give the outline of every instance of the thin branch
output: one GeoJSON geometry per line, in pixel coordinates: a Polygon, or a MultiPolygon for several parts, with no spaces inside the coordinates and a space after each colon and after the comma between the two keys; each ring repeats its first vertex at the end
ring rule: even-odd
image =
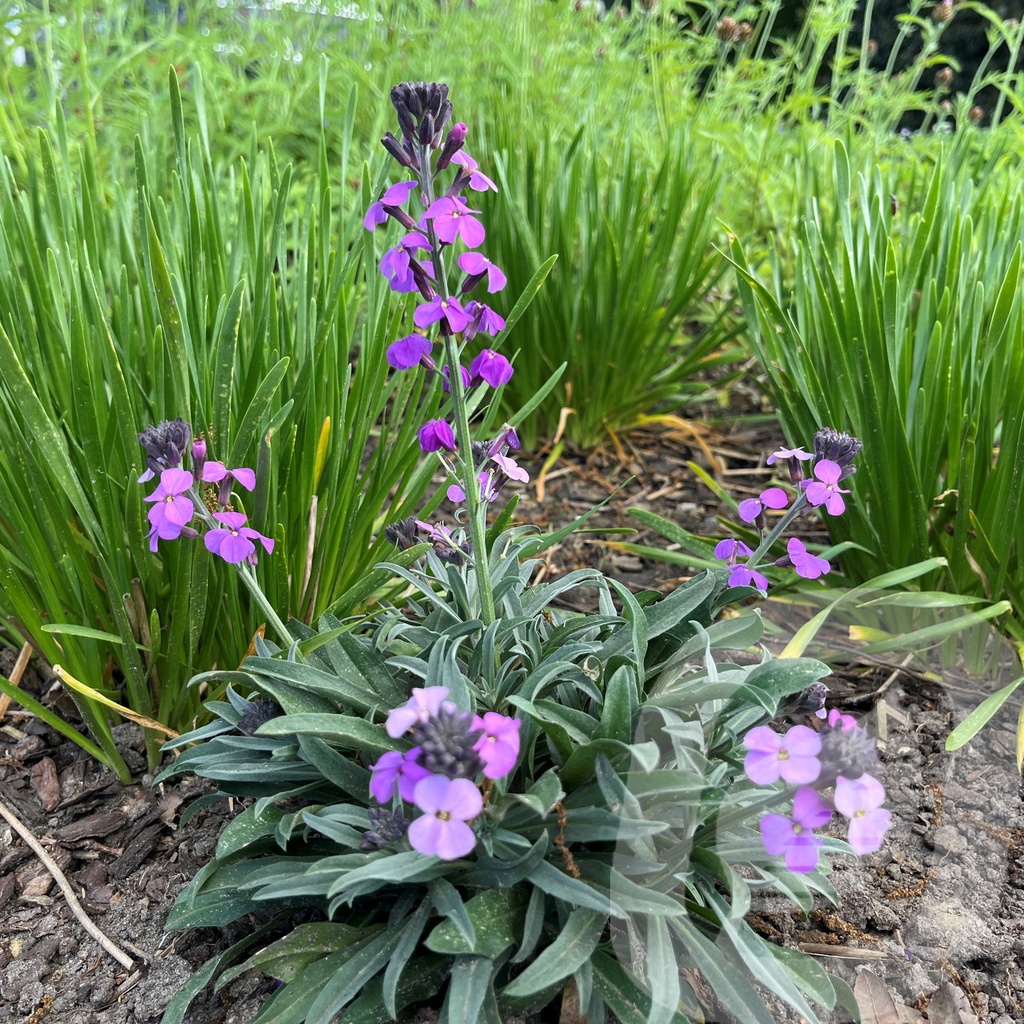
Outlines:
{"type": "Polygon", "coordinates": [[[128,970],[134,969],[136,965],[134,961],[108,938],[89,918],[74,893],[69,882],[59,867],[29,830],[4,803],[0,800],[0,813],[19,834],[26,844],[30,847],[58,884],[75,916],[88,933],[98,942],[100,946],[128,970]]]}

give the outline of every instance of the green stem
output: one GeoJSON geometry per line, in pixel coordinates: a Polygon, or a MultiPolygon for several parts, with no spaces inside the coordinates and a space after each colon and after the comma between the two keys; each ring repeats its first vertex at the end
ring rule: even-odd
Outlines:
{"type": "MultiPolygon", "coordinates": [[[[480,608],[479,616],[485,627],[495,620],[495,608],[486,547],[486,516],[487,502],[481,497],[473,455],[465,388],[461,374],[460,347],[453,334],[444,333],[443,338],[445,357],[449,370],[448,380],[451,398],[455,433],[458,446],[457,461],[462,478],[460,482],[466,495],[473,564],[475,569],[480,608]]],[[[451,298],[446,269],[432,221],[427,221],[427,230],[433,253],[439,295],[444,302],[451,298]]],[[[427,146],[419,145],[420,178],[427,209],[434,201],[433,178],[430,168],[430,154],[427,146]]]]}
{"type": "Polygon", "coordinates": [[[749,569],[753,569],[765,554],[788,527],[793,520],[809,505],[805,492],[802,488],[795,500],[793,505],[764,538],[757,549],[746,563],[749,569]]]}
{"type": "MultiPolygon", "coordinates": [[[[283,643],[286,650],[296,641],[271,604],[260,586],[253,569],[244,562],[235,565],[238,575],[256,602],[266,619],[283,643]]],[[[206,504],[197,484],[190,489],[190,497],[200,516],[205,522],[208,529],[223,529],[223,524],[214,519],[206,504]]]]}

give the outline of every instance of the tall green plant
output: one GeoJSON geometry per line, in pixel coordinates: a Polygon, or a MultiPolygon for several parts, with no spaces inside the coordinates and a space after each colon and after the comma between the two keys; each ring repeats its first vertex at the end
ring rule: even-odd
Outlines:
{"type": "Polygon", "coordinates": [[[861,172],[853,184],[846,148],[836,145],[833,179],[835,218],[825,217],[812,199],[796,233],[796,284],[791,292],[778,277],[765,283],[753,275],[739,243],[733,247],[753,348],[760,358],[787,434],[802,437],[820,421],[833,422],[869,441],[875,456],[851,482],[860,497],[847,517],[831,523],[833,539],[857,542],[843,557],[844,570],[857,581],[939,553],[949,561],[945,582],[959,593],[1011,598],[1018,616],[1024,607],[1020,505],[1024,481],[1024,313],[1020,289],[1024,218],[1020,194],[974,188],[977,163],[954,148],[907,189],[894,190],[894,177],[876,168],[861,172]]]}
{"type": "Polygon", "coordinates": [[[696,372],[728,360],[733,353],[720,351],[726,336],[722,317],[710,311],[709,294],[726,267],[711,249],[719,178],[699,144],[685,137],[667,148],[652,171],[630,143],[609,148],[582,128],[566,147],[552,137],[530,133],[521,138],[514,159],[526,172],[511,179],[507,171],[508,154],[499,164],[500,181],[512,200],[492,217],[490,243],[513,288],[526,286],[533,266],[550,253],[560,254],[550,283],[519,322],[516,338],[523,352],[509,390],[511,401],[524,401],[564,361],[570,368],[561,391],[538,416],[537,429],[553,435],[563,405],[571,406],[575,413],[568,421],[567,435],[584,445],[594,445],[607,435],[629,429],[650,411],[678,403],[704,386],[693,384],[696,372]]]}
{"type": "MultiPolygon", "coordinates": [[[[385,354],[394,316],[375,274],[362,286],[362,262],[373,257],[372,246],[337,244],[363,230],[351,215],[337,215],[334,179],[349,193],[349,167],[330,172],[322,135],[319,170],[305,186],[293,187],[291,169],[280,166],[271,150],[221,173],[203,143],[186,140],[176,78],[172,72],[174,162],[168,175],[156,174],[140,145],[132,187],[103,187],[92,152],[71,147],[58,109],[54,134],[40,133],[28,187],[19,188],[9,162],[0,167],[0,472],[2,607],[13,632],[90,686],[150,717],[180,729],[199,712],[198,696],[183,685],[197,663],[237,664],[260,620],[222,569],[211,566],[204,551],[179,546],[152,556],[145,541],[145,507],[135,480],[145,465],[135,434],[151,422],[182,416],[207,435],[228,467],[247,463],[260,471],[251,521],[278,542],[278,551],[263,587],[284,615],[308,619],[331,607],[342,614],[373,593],[366,574],[378,556],[383,522],[408,515],[423,496],[431,471],[416,464],[415,424],[435,408],[440,388],[425,392],[418,381],[388,380],[385,354]],[[357,322],[357,298],[367,311],[357,322]]],[[[106,710],[85,700],[82,711],[108,762],[126,774],[111,740],[106,710]]],[[[353,92],[342,131],[349,140],[356,108],[353,92]]],[[[345,194],[343,207],[364,199],[345,194]]]]}

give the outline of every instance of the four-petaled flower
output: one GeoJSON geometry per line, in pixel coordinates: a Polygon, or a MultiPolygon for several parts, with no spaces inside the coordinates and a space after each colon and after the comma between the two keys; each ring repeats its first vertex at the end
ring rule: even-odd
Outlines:
{"type": "Polygon", "coordinates": [[[160,482],[156,490],[144,500],[154,503],[147,515],[152,528],[149,535],[151,551],[156,552],[159,539],[170,540],[177,539],[195,514],[195,507],[191,499],[184,494],[194,483],[193,474],[179,468],[164,469],[160,474],[160,482]]]}
{"type": "Polygon", "coordinates": [[[366,229],[372,231],[379,225],[386,223],[388,215],[385,207],[401,207],[419,184],[415,179],[394,185],[388,188],[379,201],[372,204],[364,218],[363,224],[366,229]]]}
{"type": "Polygon", "coordinates": [[[250,564],[255,564],[255,541],[259,541],[268,553],[272,553],[275,541],[246,526],[247,516],[241,512],[213,512],[213,518],[222,523],[223,527],[209,530],[204,537],[204,542],[207,549],[233,565],[246,561],[250,564]]]}
{"type": "Polygon", "coordinates": [[[891,822],[891,812],[880,807],[885,798],[885,789],[879,781],[866,774],[856,779],[848,779],[842,776],[836,779],[834,802],[836,809],[850,820],[848,840],[855,853],[861,855],[873,852],[880,848],[885,833],[891,822]]]}
{"type": "Polygon", "coordinates": [[[792,449],[782,446],[768,457],[766,461],[767,465],[773,465],[777,460],[784,459],[796,459],[802,461],[813,459],[815,455],[804,451],[802,446],[792,449]]]}
{"type": "Polygon", "coordinates": [[[495,712],[487,712],[482,716],[475,716],[473,722],[473,730],[483,730],[483,735],[474,747],[484,765],[483,770],[484,776],[490,779],[501,779],[514,769],[520,748],[519,730],[522,722],[518,719],[513,719],[495,712]]]}
{"type": "Polygon", "coordinates": [[[441,860],[454,860],[469,854],[476,844],[476,836],[467,822],[475,818],[481,813],[483,805],[481,793],[474,783],[464,778],[451,779],[441,775],[432,775],[417,783],[414,792],[414,803],[424,813],[410,824],[408,834],[410,845],[421,854],[438,856],[441,860]]]}
{"type": "Polygon", "coordinates": [[[789,557],[797,574],[808,579],[816,579],[830,571],[831,565],[825,558],[818,556],[807,550],[805,544],[797,538],[790,538],[786,545],[789,557]]]}
{"type": "MultiPolygon", "coordinates": [[[[500,291],[507,285],[506,275],[490,260],[478,252],[467,252],[460,255],[458,259],[458,265],[469,277],[469,287],[474,286],[485,274],[487,278],[487,292],[492,293],[500,291]]],[[[468,289],[464,286],[463,291],[468,289]]]]}
{"type": "Polygon", "coordinates": [[[451,157],[451,162],[461,165],[469,175],[469,187],[475,191],[481,192],[487,190],[498,192],[498,187],[491,179],[480,171],[477,161],[464,150],[460,150],[451,157]]]}
{"type": "Polygon", "coordinates": [[[445,319],[450,330],[457,333],[462,331],[471,323],[471,318],[463,308],[458,299],[452,297],[445,299],[438,295],[431,300],[418,306],[414,313],[413,319],[416,326],[422,329],[427,327],[440,320],[445,319]]]}
{"type": "Polygon", "coordinates": [[[714,549],[714,553],[715,557],[726,561],[732,566],[738,557],[749,557],[754,553],[743,541],[733,538],[726,538],[719,542],[714,549]]]}
{"type": "Polygon", "coordinates": [[[424,219],[433,219],[437,237],[446,244],[453,244],[459,237],[468,248],[476,248],[486,239],[483,224],[472,215],[481,211],[470,209],[465,201],[456,196],[439,198],[433,202],[423,215],[424,219]]]}
{"type": "Polygon", "coordinates": [[[457,446],[455,436],[452,428],[444,419],[433,419],[426,422],[419,430],[418,435],[420,447],[424,452],[434,452],[442,450],[455,451],[457,446]]]}
{"type": "Polygon", "coordinates": [[[387,803],[394,797],[396,788],[400,799],[412,803],[416,784],[431,773],[416,761],[421,748],[415,747],[403,754],[395,751],[386,752],[371,768],[370,792],[379,803],[387,803]]]}
{"type": "Polygon", "coordinates": [[[252,469],[244,467],[228,470],[222,463],[215,461],[207,461],[204,466],[202,472],[202,482],[221,482],[230,478],[231,481],[237,482],[248,491],[254,490],[256,481],[255,474],[252,469]]]}
{"type": "Polygon", "coordinates": [[[746,499],[738,505],[738,515],[744,522],[753,523],[762,515],[765,508],[784,509],[788,503],[788,496],[782,488],[772,487],[761,492],[758,498],[746,499]]]}
{"type": "Polygon", "coordinates": [[[493,337],[505,328],[505,320],[487,305],[473,300],[465,304],[464,311],[472,319],[474,332],[484,332],[493,337]]]}
{"type": "Polygon", "coordinates": [[[803,481],[802,485],[805,489],[808,501],[813,507],[824,505],[828,513],[834,516],[841,515],[845,509],[845,503],[841,495],[850,491],[839,486],[843,473],[843,467],[837,463],[827,459],[820,459],[815,464],[812,471],[816,479],[811,481],[803,481]]]}
{"type": "Polygon", "coordinates": [[[505,357],[490,349],[483,349],[471,362],[469,368],[470,382],[471,386],[476,386],[481,382],[485,382],[493,387],[498,387],[508,382],[513,376],[513,367],[505,357]]]}
{"type": "Polygon", "coordinates": [[[827,823],[833,812],[813,789],[802,787],[794,794],[792,819],[776,814],[766,814],[762,816],[759,825],[766,851],[773,856],[785,855],[786,868],[795,872],[807,873],[814,870],[818,863],[819,849],[824,842],[814,835],[812,830],[827,823]]]}
{"type": "Polygon", "coordinates": [[[741,564],[736,566],[731,570],[728,582],[729,587],[752,586],[765,592],[768,588],[768,580],[763,574],[754,569],[749,568],[747,564],[741,564]]]}
{"type": "Polygon", "coordinates": [[[791,728],[783,736],[767,726],[755,727],[746,733],[743,741],[748,750],[744,763],[744,771],[752,781],[760,785],[771,784],[780,778],[791,785],[805,785],[815,781],[821,772],[821,764],[818,758],[822,742],[819,734],[807,726],[798,725],[791,728]]]}
{"type": "Polygon", "coordinates": [[[413,333],[397,340],[388,347],[386,354],[387,361],[392,368],[402,370],[414,367],[430,354],[433,345],[426,337],[413,333]]]}

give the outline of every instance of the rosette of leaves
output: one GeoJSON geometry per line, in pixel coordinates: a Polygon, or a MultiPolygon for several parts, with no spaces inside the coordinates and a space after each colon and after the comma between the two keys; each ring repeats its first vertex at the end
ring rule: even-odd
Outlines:
{"type": "MultiPolygon", "coordinates": [[[[756,825],[766,794],[743,777],[741,735],[776,716],[780,701],[828,673],[823,663],[799,659],[732,664],[723,653],[755,645],[762,632],[757,612],[717,619],[724,602],[733,598],[721,572],[703,572],[671,593],[636,595],[590,568],[532,586],[536,555],[551,538],[491,529],[490,566],[499,616],[486,628],[473,617],[474,570],[441,561],[429,550],[421,568],[389,567],[410,585],[409,604],[353,626],[325,616],[284,652],[261,641],[239,671],[206,674],[228,682],[228,701],[208,704],[216,720],[170,744],[186,748],[161,778],[189,771],[217,782],[218,791],[197,803],[230,796],[248,801],[220,838],[215,857],[181,894],[167,922],[170,929],[227,925],[253,913],[259,927],[195,975],[168,1008],[163,1024],[183,1021],[190,998],[216,976],[218,985],[254,967],[281,981],[256,1018],[260,1024],[329,1024],[342,1009],[344,1022],[389,1021],[410,1005],[430,1001],[446,1022],[493,1022],[541,1008],[561,995],[565,1018],[661,1024],[703,1020],[723,1011],[742,1020],[772,1024],[760,992],[767,989],[814,1022],[809,999],[829,1007],[853,994],[804,955],[768,944],[743,921],[754,893],[774,888],[808,911],[815,891],[836,899],[823,867],[796,877],[765,853],[756,825]],[[405,702],[413,686],[444,685],[459,709],[494,710],[520,717],[522,746],[517,768],[490,791],[472,855],[453,862],[425,856],[410,848],[368,797],[369,766],[386,750],[405,749],[381,727],[388,710],[405,702]],[[556,600],[578,588],[592,588],[595,608],[586,614],[560,610],[556,600]],[[393,838],[381,849],[363,852],[364,835],[384,828],[393,838]]],[[[825,849],[849,849],[835,839],[825,849]]]]}

